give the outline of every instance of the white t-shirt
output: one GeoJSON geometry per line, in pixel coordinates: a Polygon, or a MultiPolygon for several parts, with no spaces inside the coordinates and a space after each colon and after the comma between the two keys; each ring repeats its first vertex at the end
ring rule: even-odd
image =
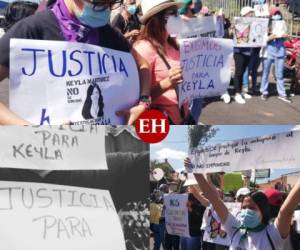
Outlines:
{"type": "Polygon", "coordinates": [[[241,246],[239,243],[242,233],[239,231],[236,233],[237,228],[241,226],[239,220],[230,213],[229,214],[226,223],[223,225],[230,238],[232,242],[230,246],[230,250],[272,250],[272,247],[268,239],[267,234],[267,230],[269,234],[273,244],[276,250],[283,250],[284,239],[282,239],[280,234],[275,224],[268,225],[265,229],[260,232],[248,232],[248,237],[241,242],[241,246]],[[234,233],[236,234],[233,236],[234,233]]]}

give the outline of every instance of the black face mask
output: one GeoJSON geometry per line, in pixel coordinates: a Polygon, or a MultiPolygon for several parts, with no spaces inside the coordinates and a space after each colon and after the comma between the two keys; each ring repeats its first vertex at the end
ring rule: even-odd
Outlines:
{"type": "Polygon", "coordinates": [[[195,3],[194,6],[194,8],[190,8],[191,12],[194,14],[195,14],[199,13],[202,8],[202,7],[201,3],[195,3]]]}

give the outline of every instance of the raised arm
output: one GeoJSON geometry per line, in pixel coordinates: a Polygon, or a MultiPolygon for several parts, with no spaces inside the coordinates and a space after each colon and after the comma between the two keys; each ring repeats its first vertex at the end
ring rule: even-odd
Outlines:
{"type": "Polygon", "coordinates": [[[201,206],[208,207],[210,203],[208,199],[203,195],[193,186],[191,186],[190,188],[190,192],[194,195],[193,196],[203,205],[201,206]]]}
{"type": "Polygon", "coordinates": [[[289,194],[285,201],[281,207],[278,215],[275,221],[276,224],[282,238],[286,238],[288,235],[290,230],[290,226],[294,211],[299,203],[300,203],[300,181],[299,179],[297,183],[294,187],[289,194]]]}
{"type": "MultiPolygon", "coordinates": [[[[132,48],[131,52],[136,62],[138,68],[140,80],[140,96],[150,96],[151,75],[150,72],[149,65],[145,59],[140,55],[138,54],[134,48],[132,48]]],[[[127,120],[127,125],[133,125],[137,118],[148,108],[143,105],[138,104],[127,110],[119,111],[115,113],[119,116],[125,116],[127,120]]]]}
{"type": "MultiPolygon", "coordinates": [[[[194,174],[200,188],[204,194],[204,195],[210,202],[213,206],[214,209],[218,215],[222,223],[225,224],[226,221],[228,216],[229,212],[227,208],[223,202],[220,198],[219,195],[216,195],[216,192],[207,181],[203,175],[204,174],[194,174]]],[[[191,164],[191,162],[189,158],[187,158],[184,163],[185,163],[185,165],[191,164]]]]}

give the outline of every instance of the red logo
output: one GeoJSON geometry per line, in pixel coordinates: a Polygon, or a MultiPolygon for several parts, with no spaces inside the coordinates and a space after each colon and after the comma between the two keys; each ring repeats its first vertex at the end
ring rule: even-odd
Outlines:
{"type": "Polygon", "coordinates": [[[170,126],[168,119],[162,112],[155,110],[149,110],[142,113],[137,120],[135,124],[136,130],[137,133],[141,140],[142,140],[147,143],[157,143],[163,140],[167,136],[169,132],[170,126]]]}

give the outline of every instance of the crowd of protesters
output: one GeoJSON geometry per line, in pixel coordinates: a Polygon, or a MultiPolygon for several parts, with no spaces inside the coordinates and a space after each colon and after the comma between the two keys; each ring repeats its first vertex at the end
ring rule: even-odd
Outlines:
{"type": "MultiPolygon", "coordinates": [[[[258,250],[262,249],[279,250],[295,250],[300,248],[300,232],[297,228],[297,222],[292,218],[295,210],[300,210],[300,180],[288,193],[279,191],[276,187],[260,190],[253,187],[243,187],[236,191],[224,192],[223,190],[222,177],[225,173],[218,173],[214,174],[207,174],[206,178],[201,174],[196,174],[195,178],[191,178],[192,174],[186,174],[187,180],[178,181],[176,187],[170,184],[175,181],[159,184],[158,187],[152,190],[150,208],[150,227],[153,238],[153,250],[214,250],[221,249],[225,250],[229,249],[258,250]],[[183,194],[188,192],[188,201],[187,205],[190,237],[183,237],[169,234],[166,229],[165,213],[168,213],[164,204],[164,195],[171,195],[176,193],[183,194]],[[230,237],[230,245],[226,246],[207,241],[203,238],[206,227],[208,218],[204,214],[213,212],[221,221],[223,230],[219,229],[219,234],[230,237]],[[236,203],[240,204],[240,210],[238,214],[232,215],[229,211],[224,202],[236,203]]],[[[185,162],[186,166],[191,164],[188,158],[185,162]]]]}
{"type": "MultiPolygon", "coordinates": [[[[139,115],[149,107],[160,110],[166,114],[172,124],[194,124],[198,123],[205,98],[186,102],[180,109],[178,103],[178,85],[183,82],[178,41],[168,33],[166,26],[169,16],[179,16],[186,20],[199,16],[222,15],[224,24],[224,38],[232,39],[234,25],[229,19],[225,18],[222,11],[209,10],[200,0],[160,0],[152,1],[142,0],[138,1],[134,0],[102,0],[98,1],[80,0],[73,1],[67,0],[42,1],[39,7],[31,2],[16,1],[7,7],[4,24],[5,34],[0,41],[0,81],[9,76],[9,42],[11,38],[40,39],[88,43],[131,53],[136,61],[140,77],[140,97],[135,106],[123,111],[115,111],[118,115],[126,117],[128,124],[132,124],[139,115]]],[[[263,48],[234,48],[232,80],[234,89],[233,99],[239,104],[243,104],[254,95],[261,95],[261,99],[266,101],[269,96],[269,77],[272,63],[275,67],[276,84],[279,99],[288,103],[292,102],[284,86],[284,69],[285,51],[284,42],[288,35],[284,33],[282,37],[277,37],[272,33],[271,26],[272,22],[283,21],[283,16],[279,8],[270,6],[270,29],[267,46],[263,48]],[[263,67],[260,88],[257,79],[257,72],[261,63],[263,67]],[[248,81],[251,75],[251,88],[248,81]]],[[[4,105],[0,103],[0,124],[28,124],[28,122],[11,111],[4,105]]],[[[253,8],[249,6],[244,6],[240,13],[242,17],[254,17],[255,13],[253,8]]],[[[225,103],[230,103],[231,97],[227,91],[221,97],[225,103]]]]}

